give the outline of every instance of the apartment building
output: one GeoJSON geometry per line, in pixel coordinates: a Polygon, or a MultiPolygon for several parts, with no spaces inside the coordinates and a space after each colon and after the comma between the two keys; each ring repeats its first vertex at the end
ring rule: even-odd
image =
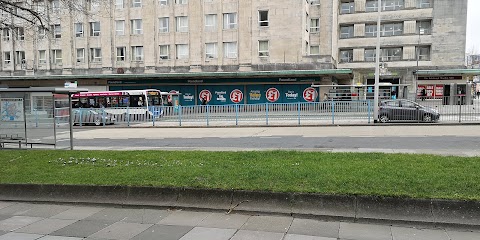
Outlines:
{"type": "MultiPolygon", "coordinates": [[[[47,0],[33,1],[27,0],[50,17],[51,31],[46,31],[36,26],[28,26],[2,30],[0,41],[0,83],[14,85],[15,76],[25,76],[23,85],[59,83],[61,78],[49,81],[49,75],[82,76],[81,85],[96,88],[120,89],[129,88],[156,87],[166,90],[177,90],[195,96],[202,90],[214,92],[228,92],[230,88],[243,90],[246,94],[262,92],[274,86],[285,96],[300,93],[311,84],[371,84],[373,78],[376,38],[377,0],[114,0],[111,5],[102,0],[83,0],[86,13],[65,11],[60,0],[47,0]],[[226,72],[246,73],[245,77],[219,77],[215,74],[226,72]],[[347,69],[353,73],[340,72],[334,69],[347,69]],[[255,73],[273,70],[271,75],[255,73]],[[119,81],[119,74],[126,77],[119,81]],[[227,91],[221,88],[229,84],[227,91]]],[[[382,72],[382,81],[397,84],[414,84],[413,72],[418,69],[461,68],[464,64],[467,0],[450,1],[446,0],[382,0],[381,24],[382,65],[386,71],[382,72]]],[[[289,99],[285,97],[277,100],[283,102],[305,100],[300,98],[289,99]]],[[[1,17],[8,18],[8,14],[2,13],[1,17]]]]}

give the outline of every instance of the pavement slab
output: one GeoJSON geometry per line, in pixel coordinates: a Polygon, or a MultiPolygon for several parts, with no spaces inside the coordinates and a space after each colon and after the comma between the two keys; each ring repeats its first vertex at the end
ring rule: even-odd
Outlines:
{"type": "Polygon", "coordinates": [[[260,231],[239,230],[231,239],[232,240],[253,240],[251,239],[260,240],[282,240],[284,236],[284,233],[267,232],[261,231],[260,231]]]}
{"type": "Polygon", "coordinates": [[[186,234],[194,228],[191,226],[180,226],[158,225],[154,225],[138,235],[131,239],[134,240],[160,240],[158,239],[165,240],[177,240],[184,236],[186,234]]]}
{"type": "Polygon", "coordinates": [[[0,221],[7,219],[13,216],[4,215],[0,215],[0,221]]]}
{"type": "Polygon", "coordinates": [[[72,208],[67,210],[51,217],[51,218],[62,219],[81,220],[92,215],[101,211],[105,209],[104,208],[94,207],[74,207],[72,208]]]}
{"type": "Polygon", "coordinates": [[[330,238],[314,236],[301,235],[291,234],[287,234],[284,239],[285,240],[337,240],[337,238],[330,238]]]}
{"type": "Polygon", "coordinates": [[[13,204],[0,209],[0,215],[23,215],[28,211],[34,207],[34,204],[26,203],[16,203],[18,204],[13,204]]]}
{"type": "Polygon", "coordinates": [[[269,232],[286,233],[290,226],[293,220],[293,217],[289,217],[267,216],[251,216],[247,221],[242,227],[241,230],[262,231],[269,232]]]}
{"type": "Polygon", "coordinates": [[[1,230],[0,231],[0,236],[5,234],[9,232],[1,230]]]}
{"type": "Polygon", "coordinates": [[[2,209],[9,206],[16,204],[17,203],[8,202],[0,201],[0,209],[2,209]]]}
{"type": "Polygon", "coordinates": [[[91,235],[91,237],[98,238],[125,240],[128,240],[132,238],[146,230],[153,225],[149,224],[129,223],[117,222],[91,235]]]}
{"type": "Polygon", "coordinates": [[[13,216],[13,217],[0,221],[0,230],[7,231],[13,231],[20,228],[24,227],[38,221],[42,220],[43,218],[36,217],[22,216],[13,216]]]}
{"type": "Polygon", "coordinates": [[[339,239],[370,240],[392,240],[391,231],[390,227],[388,226],[364,224],[350,223],[346,223],[340,223],[339,239]]]}
{"type": "Polygon", "coordinates": [[[288,229],[288,234],[301,235],[316,236],[321,237],[332,238],[337,239],[339,236],[340,222],[326,222],[308,219],[301,219],[295,218],[292,223],[289,230],[288,229]]]}
{"type": "Polygon", "coordinates": [[[19,215],[30,216],[35,217],[39,217],[48,218],[58,214],[72,208],[71,206],[61,205],[41,204],[33,204],[33,207],[24,213],[22,214],[16,214],[19,215]]]}
{"type": "Polygon", "coordinates": [[[68,237],[58,236],[45,236],[39,239],[37,240],[82,240],[83,238],[68,237]]]}
{"type": "Polygon", "coordinates": [[[196,227],[193,229],[180,239],[181,240],[230,240],[237,230],[235,229],[228,229],[212,228],[196,227]]]}
{"type": "Polygon", "coordinates": [[[445,231],[446,230],[442,230],[420,229],[408,228],[400,227],[391,227],[392,235],[394,240],[450,240],[450,239],[445,231]]]}
{"type": "Polygon", "coordinates": [[[127,216],[121,221],[124,222],[138,223],[151,224],[155,224],[167,216],[168,216],[169,212],[169,211],[165,210],[143,209],[132,209],[126,212],[127,216]]]}
{"type": "Polygon", "coordinates": [[[54,232],[49,235],[62,236],[76,237],[83,238],[88,237],[93,234],[109,226],[115,222],[113,221],[95,221],[81,220],[61,229],[54,232]]]}
{"type": "Polygon", "coordinates": [[[0,240],[35,240],[40,238],[44,236],[43,235],[33,234],[21,233],[17,233],[11,232],[0,236],[0,240]]]}
{"type": "Polygon", "coordinates": [[[237,214],[214,213],[210,215],[197,225],[201,227],[218,228],[227,228],[238,229],[242,227],[247,221],[247,220],[251,217],[247,215],[237,214]]]}
{"type": "Polygon", "coordinates": [[[480,238],[480,233],[478,232],[463,232],[453,231],[447,230],[447,234],[451,240],[479,240],[480,238]]]}
{"type": "Polygon", "coordinates": [[[63,228],[76,222],[78,220],[71,220],[51,219],[43,219],[43,220],[36,222],[22,228],[15,230],[15,232],[27,233],[40,234],[47,235],[55,231],[63,228]]]}
{"type": "Polygon", "coordinates": [[[121,221],[127,218],[128,214],[137,210],[133,209],[113,208],[107,208],[105,209],[100,211],[84,219],[85,220],[107,221],[115,221],[113,222],[121,221]]]}
{"type": "Polygon", "coordinates": [[[158,222],[158,224],[167,225],[193,226],[192,227],[196,226],[206,218],[213,213],[203,212],[199,212],[187,211],[178,210],[170,212],[170,214],[163,219],[158,222]]]}

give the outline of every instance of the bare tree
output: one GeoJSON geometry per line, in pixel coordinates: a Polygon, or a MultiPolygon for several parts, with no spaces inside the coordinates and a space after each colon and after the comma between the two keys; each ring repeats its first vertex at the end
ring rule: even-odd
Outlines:
{"type": "Polygon", "coordinates": [[[9,29],[13,29],[19,27],[23,27],[27,28],[32,27],[38,27],[38,29],[44,29],[49,30],[51,25],[52,13],[56,13],[58,15],[83,15],[83,16],[92,14],[91,9],[92,4],[96,4],[96,6],[100,6],[101,4],[110,5],[112,0],[0,0],[0,29],[8,28],[9,29]]]}

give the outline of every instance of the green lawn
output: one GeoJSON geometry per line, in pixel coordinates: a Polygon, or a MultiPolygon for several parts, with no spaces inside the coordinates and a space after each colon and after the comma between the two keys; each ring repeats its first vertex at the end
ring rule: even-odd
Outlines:
{"type": "Polygon", "coordinates": [[[40,150],[36,151],[0,151],[0,183],[33,183],[56,184],[110,185],[210,188],[227,189],[260,190],[280,192],[300,192],[349,195],[353,194],[383,196],[398,196],[418,198],[431,198],[480,200],[480,158],[447,157],[427,155],[365,153],[336,153],[279,151],[257,152],[214,152],[192,151],[61,151],[40,150]]]}

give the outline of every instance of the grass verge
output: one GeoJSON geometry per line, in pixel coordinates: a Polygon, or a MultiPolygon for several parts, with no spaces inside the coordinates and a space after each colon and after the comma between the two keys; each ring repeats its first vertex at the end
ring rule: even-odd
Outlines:
{"type": "Polygon", "coordinates": [[[471,200],[480,200],[480,158],[447,157],[430,155],[392,154],[372,153],[336,153],[281,151],[253,152],[215,152],[193,151],[63,151],[39,150],[37,151],[0,151],[0,183],[17,183],[83,185],[115,185],[230,189],[351,195],[352,194],[382,196],[471,200]]]}

